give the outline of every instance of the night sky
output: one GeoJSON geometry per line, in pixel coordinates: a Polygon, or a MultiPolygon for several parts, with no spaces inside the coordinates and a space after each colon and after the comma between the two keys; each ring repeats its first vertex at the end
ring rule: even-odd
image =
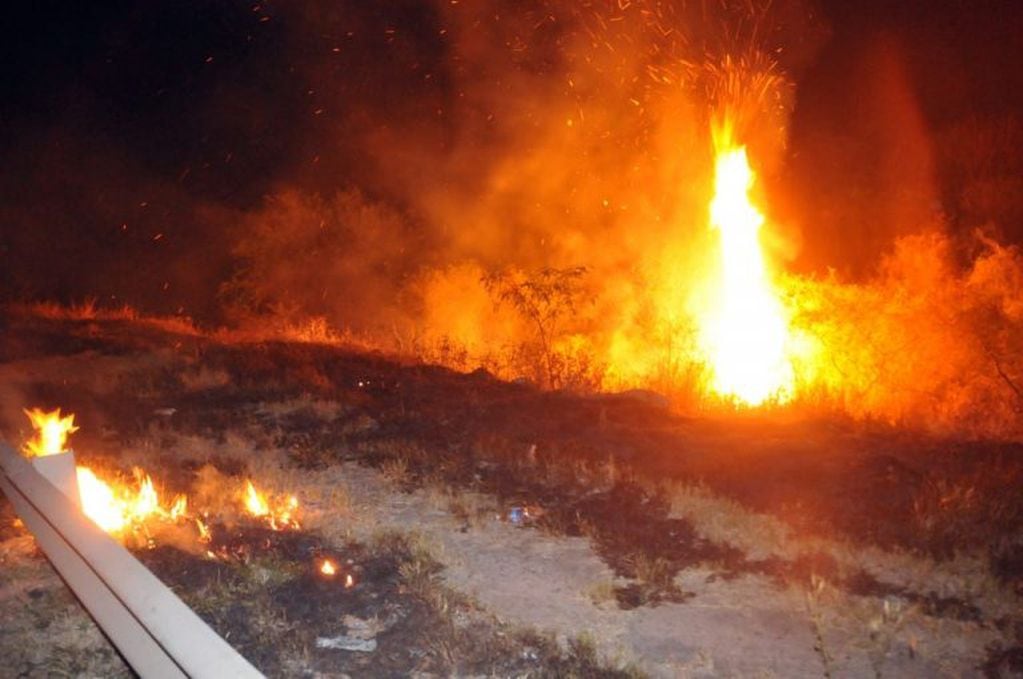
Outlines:
{"type": "MultiPolygon", "coordinates": [[[[450,71],[434,5],[421,2],[260,3],[121,0],[101,3],[21,2],[6,8],[0,59],[0,268],[0,296],[6,299],[53,298],[66,302],[88,296],[143,305],[156,311],[215,317],[217,286],[231,274],[230,240],[237,237],[239,218],[283,180],[316,192],[353,182],[387,199],[388,186],[370,171],[375,161],[358,141],[368,130],[395,125],[443,140],[449,121],[434,114],[451,103],[450,71]]],[[[909,88],[930,139],[968,119],[1023,121],[1023,9],[1015,2],[849,2],[826,0],[819,5],[829,37],[799,73],[787,162],[776,181],[792,196],[807,193],[838,204],[850,184],[872,175],[885,150],[884,114],[864,112],[862,100],[871,97],[872,60],[880,50],[909,88]],[[850,131],[862,133],[862,143],[836,154],[827,140],[850,131]]],[[[942,200],[956,222],[957,189],[938,152],[942,200]]],[[[815,234],[803,217],[807,252],[827,260],[831,234],[815,234]]],[[[1012,205],[1001,213],[1000,236],[1019,241],[1023,233],[1012,205]]],[[[890,233],[864,233],[864,262],[890,233]]],[[[1018,154],[1003,163],[1002,172],[1015,173],[1018,154]]],[[[816,204],[799,208],[804,215],[825,207],[816,204]]]]}

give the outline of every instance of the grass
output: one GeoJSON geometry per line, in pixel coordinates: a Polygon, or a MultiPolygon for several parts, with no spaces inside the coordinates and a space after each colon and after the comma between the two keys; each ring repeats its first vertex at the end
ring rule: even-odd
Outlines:
{"type": "Polygon", "coordinates": [[[825,625],[823,600],[827,595],[830,588],[826,580],[813,574],[809,587],[805,592],[805,597],[808,616],[810,620],[815,642],[814,650],[820,655],[824,676],[829,679],[833,676],[833,660],[826,643],[824,629],[825,625]]]}
{"type": "Polygon", "coordinates": [[[763,559],[771,556],[796,557],[801,551],[795,544],[788,525],[769,515],[752,512],[739,503],[717,494],[704,485],[674,482],[652,487],[665,494],[669,503],[669,516],[690,521],[702,536],[712,541],[734,545],[739,548],[751,559],[763,559]]]}
{"type": "MultiPolygon", "coordinates": [[[[78,676],[129,677],[133,675],[109,642],[36,548],[33,540],[25,533],[20,533],[0,542],[0,617],[3,621],[3,632],[0,636],[0,655],[10,676],[34,677],[78,676]]],[[[7,520],[9,504],[0,494],[0,516],[7,520]]]]}
{"type": "MultiPolygon", "coordinates": [[[[493,519],[510,505],[538,504],[547,514],[533,524],[551,538],[583,534],[608,564],[621,560],[629,582],[608,578],[574,590],[600,605],[626,597],[629,606],[657,605],[682,594],[675,586],[679,569],[699,568],[727,576],[735,564],[716,560],[719,553],[739,561],[737,566],[813,593],[815,574],[830,584],[808,612],[827,656],[842,655],[833,645],[834,630],[855,626],[880,669],[893,648],[902,648],[906,624],[970,626],[971,622],[940,598],[979,607],[983,621],[1016,620],[1021,603],[1006,581],[992,572],[987,554],[965,550],[942,555],[854,542],[841,535],[804,532],[770,514],[759,513],[703,484],[646,479],[635,472],[643,458],[610,451],[600,441],[564,439],[554,427],[528,427],[547,410],[565,410],[561,425],[576,417],[590,421],[589,404],[437,371],[383,367],[368,359],[343,357],[330,349],[305,347],[210,348],[196,361],[125,358],[135,369],[121,371],[115,390],[106,385],[96,409],[127,408],[123,392],[138,395],[137,425],[109,416],[127,449],[117,464],[140,463],[155,474],[188,461],[196,503],[234,505],[223,490],[246,475],[267,492],[297,492],[311,527],[332,544],[344,544],[373,530],[379,512],[418,508],[408,492],[425,488],[432,509],[453,518],[452,527],[504,530],[493,519]],[[354,459],[378,470],[400,494],[390,509],[353,501],[341,461],[354,459]],[[156,427],[146,408],[166,400],[179,412],[156,427]],[[865,573],[866,589],[851,591],[849,581],[865,573]],[[511,417],[515,430],[500,430],[494,422],[511,417]],[[676,527],[682,537],[673,544],[662,536],[676,527]],[[365,374],[373,381],[369,390],[354,385],[365,374]],[[635,536],[635,544],[614,541],[618,535],[635,536]],[[701,544],[735,550],[712,549],[700,556],[701,544]],[[687,542],[687,525],[697,537],[687,542]]],[[[394,577],[433,623],[427,655],[437,670],[470,669],[474,643],[506,649],[500,635],[514,636],[505,626],[492,627],[493,636],[473,641],[461,628],[483,614],[446,586],[436,548],[371,544],[370,553],[394,552],[394,577]]],[[[944,531],[956,536],[1018,519],[1018,507],[993,465],[968,474],[926,476],[912,504],[915,529],[940,541],[944,531]]],[[[284,588],[298,579],[255,569],[238,573],[227,589],[209,596],[221,609],[251,594],[260,578],[267,589],[284,588]]],[[[615,410],[608,401],[600,406],[599,436],[639,450],[642,441],[618,425],[632,410],[615,410]]],[[[550,667],[588,667],[585,643],[575,653],[563,643],[564,657],[549,657],[550,667]]],[[[255,615],[267,629],[283,629],[281,616],[268,609],[255,615]]],[[[99,388],[87,375],[75,378],[84,398],[99,388]]],[[[651,420],[651,436],[660,435],[663,419],[651,420]]],[[[295,663],[310,651],[295,647],[295,663]]],[[[1012,542],[1000,548],[1011,556],[1012,542]]]]}
{"type": "Polygon", "coordinates": [[[981,554],[960,553],[941,559],[905,550],[886,549],[816,536],[798,535],[785,523],[771,516],[749,511],[737,502],[715,494],[702,485],[670,484],[667,491],[671,506],[671,515],[689,520],[699,534],[712,541],[736,546],[752,560],[780,559],[795,562],[824,555],[838,566],[838,571],[828,577],[847,578],[865,572],[898,586],[942,597],[955,597],[979,605],[992,619],[1011,614],[1011,609],[1020,604],[1018,597],[1008,594],[981,554]]]}
{"type": "Polygon", "coordinates": [[[463,523],[463,528],[478,527],[493,519],[500,514],[501,510],[492,496],[471,491],[461,492],[453,492],[449,489],[440,490],[445,500],[442,506],[454,517],[463,523]]]}

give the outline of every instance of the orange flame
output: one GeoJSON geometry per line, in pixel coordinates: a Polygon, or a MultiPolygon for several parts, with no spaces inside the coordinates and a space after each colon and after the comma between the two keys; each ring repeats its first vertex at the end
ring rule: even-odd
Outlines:
{"type": "Polygon", "coordinates": [[[745,147],[733,143],[730,125],[715,129],[715,193],[710,205],[710,221],[720,238],[719,272],[710,308],[700,320],[700,338],[712,372],[711,388],[717,394],[745,405],[756,406],[770,400],[785,402],[791,399],[794,382],[793,366],[789,355],[790,335],[785,309],[771,285],[759,239],[759,232],[765,218],[750,199],[749,193],[755,181],[755,175],[749,164],[745,147]]]}
{"type": "MultiPolygon", "coordinates": [[[[136,486],[102,480],[90,467],[78,466],[76,470],[82,512],[105,532],[118,536],[137,529],[148,531],[147,523],[151,521],[174,523],[182,519],[194,520],[200,542],[207,543],[211,541],[211,532],[205,519],[189,515],[187,495],[177,494],[168,506],[162,504],[151,476],[139,468],[132,469],[136,486]]],[[[74,413],[62,418],[60,409],[48,413],[35,408],[24,411],[35,428],[35,437],[22,447],[26,453],[33,456],[57,454],[64,450],[69,434],[77,430],[74,424],[74,413]]],[[[299,501],[294,495],[270,499],[247,479],[243,496],[244,507],[249,514],[262,519],[275,531],[300,528],[297,516],[299,501]]]]}
{"type": "MultiPolygon", "coordinates": [[[[187,515],[187,498],[183,495],[176,496],[169,510],[162,507],[151,477],[138,467],[132,470],[138,487],[134,490],[122,485],[113,485],[101,479],[89,467],[77,466],[76,471],[81,508],[84,514],[107,533],[118,534],[133,526],[140,526],[152,517],[172,522],[187,515]]],[[[24,409],[35,430],[35,436],[24,445],[23,449],[29,456],[42,456],[58,454],[65,450],[69,435],[79,429],[74,424],[74,413],[62,417],[60,408],[46,413],[40,408],[24,409]]]]}
{"type": "Polygon", "coordinates": [[[22,410],[29,419],[35,431],[35,437],[24,444],[23,451],[30,457],[44,456],[58,454],[64,451],[69,435],[79,429],[74,424],[75,414],[70,414],[62,418],[60,408],[50,412],[45,412],[39,408],[22,410]]]}
{"type": "Polygon", "coordinates": [[[182,494],[178,494],[175,498],[169,511],[169,517],[172,521],[176,521],[180,518],[187,518],[187,497],[182,494]]]}
{"type": "Polygon", "coordinates": [[[103,530],[109,533],[118,533],[124,529],[127,523],[126,514],[123,510],[122,502],[118,500],[113,490],[109,485],[98,478],[89,468],[80,466],[77,469],[77,480],[83,513],[103,530]]]}
{"type": "Polygon", "coordinates": [[[161,504],[151,477],[138,467],[133,470],[137,485],[137,491],[122,485],[114,485],[102,480],[88,467],[80,466],[76,468],[82,509],[83,513],[107,533],[118,534],[133,526],[143,526],[150,519],[173,522],[187,516],[187,498],[183,495],[176,496],[170,508],[166,509],[161,504]]]}
{"type": "Polygon", "coordinates": [[[265,520],[273,530],[277,531],[289,529],[296,529],[301,526],[295,517],[299,504],[296,496],[288,496],[282,503],[274,503],[273,507],[265,494],[257,490],[250,480],[246,480],[246,485],[243,497],[245,508],[251,515],[265,520]]]}
{"type": "Polygon", "coordinates": [[[211,533],[206,523],[201,519],[197,517],[195,521],[198,530],[200,542],[209,543],[212,539],[211,533]]]}
{"type": "Polygon", "coordinates": [[[261,517],[269,515],[270,511],[268,502],[265,496],[257,491],[251,481],[247,479],[246,483],[245,500],[245,504],[247,511],[254,516],[261,517]]]}
{"type": "Polygon", "coordinates": [[[327,576],[332,576],[336,574],[337,570],[336,565],[332,561],[328,559],[324,559],[319,569],[321,573],[327,576]]]}

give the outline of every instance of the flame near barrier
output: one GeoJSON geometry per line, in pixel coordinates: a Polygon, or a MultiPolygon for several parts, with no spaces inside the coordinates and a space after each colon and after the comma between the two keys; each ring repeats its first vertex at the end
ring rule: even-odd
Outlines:
{"type": "Polygon", "coordinates": [[[62,418],[60,407],[50,412],[46,412],[39,408],[22,410],[29,419],[35,431],[35,436],[24,444],[22,450],[30,457],[40,457],[57,454],[65,451],[68,436],[79,429],[74,424],[75,414],[70,414],[62,418]]]}
{"type": "MultiPolygon", "coordinates": [[[[204,514],[202,518],[190,513],[187,495],[177,494],[169,504],[162,503],[152,477],[141,468],[133,468],[135,484],[131,485],[103,480],[90,467],[78,465],[76,469],[80,505],[83,513],[98,526],[112,536],[123,538],[134,532],[149,536],[154,525],[159,523],[174,524],[186,522],[196,527],[198,542],[209,542],[210,530],[204,514]]],[[[49,412],[35,408],[25,411],[35,431],[34,436],[22,448],[28,456],[43,457],[66,452],[69,435],[79,429],[74,424],[74,413],[62,417],[60,408],[49,412]]],[[[240,504],[249,515],[264,521],[274,530],[292,530],[301,527],[297,518],[299,502],[292,494],[282,500],[272,499],[256,488],[250,480],[246,480],[240,504]]]]}

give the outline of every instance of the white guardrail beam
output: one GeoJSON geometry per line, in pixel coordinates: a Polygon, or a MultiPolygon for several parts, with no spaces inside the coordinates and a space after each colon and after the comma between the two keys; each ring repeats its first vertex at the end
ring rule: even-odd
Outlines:
{"type": "Polygon", "coordinates": [[[26,460],[0,440],[0,487],[55,568],[135,672],[144,678],[187,677],[216,679],[262,677],[260,673],[219,636],[169,589],[123,547],[91,522],[26,460]]]}

